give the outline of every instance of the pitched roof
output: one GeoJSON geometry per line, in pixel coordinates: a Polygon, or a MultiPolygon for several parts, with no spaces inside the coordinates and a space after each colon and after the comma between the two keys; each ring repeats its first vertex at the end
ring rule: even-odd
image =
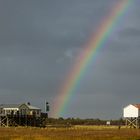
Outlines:
{"type": "MultiPolygon", "coordinates": [[[[18,108],[23,104],[0,104],[0,108],[18,108]]],[[[36,110],[41,110],[41,109],[34,106],[29,105],[31,104],[25,103],[24,103],[29,109],[36,110]]]]}
{"type": "Polygon", "coordinates": [[[21,103],[19,107],[23,105],[26,105],[29,109],[34,110],[42,110],[40,108],[33,106],[32,106],[28,103],[23,103],[22,105],[21,103]]]}
{"type": "Polygon", "coordinates": [[[20,104],[0,104],[0,108],[19,108],[20,104]]]}
{"type": "Polygon", "coordinates": [[[34,106],[29,105],[25,104],[27,105],[29,109],[34,109],[32,110],[36,109],[34,110],[39,110],[41,109],[34,106]]]}
{"type": "Polygon", "coordinates": [[[139,109],[140,109],[140,104],[133,104],[133,106],[134,106],[139,109]]]}

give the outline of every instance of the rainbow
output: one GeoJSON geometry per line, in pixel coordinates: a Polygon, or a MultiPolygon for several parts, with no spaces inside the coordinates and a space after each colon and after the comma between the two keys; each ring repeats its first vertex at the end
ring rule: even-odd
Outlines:
{"type": "Polygon", "coordinates": [[[118,0],[118,3],[116,4],[115,5],[110,12],[110,14],[106,17],[104,19],[99,26],[97,30],[91,37],[87,43],[85,45],[85,49],[77,58],[74,65],[70,71],[70,72],[66,78],[66,79],[60,88],[60,91],[57,98],[56,99],[54,105],[54,109],[51,114],[54,117],[59,117],[63,115],[71,98],[75,92],[76,89],[83,76],[84,75],[85,75],[87,67],[92,63],[96,60],[97,56],[99,50],[103,48],[111,35],[116,28],[119,22],[124,16],[132,1],[133,0],[118,0]]]}

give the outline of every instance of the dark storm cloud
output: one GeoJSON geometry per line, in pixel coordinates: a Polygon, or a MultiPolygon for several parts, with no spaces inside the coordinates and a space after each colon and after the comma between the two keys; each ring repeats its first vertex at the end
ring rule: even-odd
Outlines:
{"type": "Polygon", "coordinates": [[[83,42],[91,29],[91,28],[95,28],[93,24],[97,25],[97,21],[102,17],[105,12],[108,12],[108,9],[104,6],[110,6],[106,3],[102,5],[101,2],[94,2],[90,0],[86,2],[84,0],[82,1],[56,1],[51,2],[42,0],[43,1],[23,1],[2,1],[1,8],[0,6],[1,12],[1,30],[3,34],[1,34],[1,44],[6,44],[11,46],[11,44],[15,45],[15,44],[35,47],[40,45],[42,46],[47,45],[48,48],[52,45],[62,47],[67,47],[68,44],[72,46],[79,44],[83,42]],[[103,12],[99,12],[98,9],[102,9],[103,12]],[[98,17],[96,15],[98,11],[98,17]],[[96,20],[94,20],[95,18],[96,16],[96,20]]]}
{"type": "MultiPolygon", "coordinates": [[[[5,103],[24,102],[29,101],[43,108],[44,99],[48,99],[52,106],[50,107],[53,109],[52,101],[58,94],[59,89],[73,65],[78,54],[85,50],[85,44],[96,30],[103,19],[109,14],[111,9],[118,1],[118,0],[68,0],[20,0],[1,0],[0,3],[0,66],[0,102],[5,103]]],[[[138,84],[140,81],[139,73],[140,69],[139,61],[140,57],[140,48],[139,46],[140,42],[139,38],[140,34],[140,22],[139,17],[140,13],[138,0],[134,0],[130,7],[129,14],[123,18],[116,30],[111,35],[107,42],[105,47],[98,52],[97,63],[91,63],[79,85],[76,91],[74,99],[70,103],[69,109],[72,114],[66,112],[66,117],[97,117],[108,118],[110,115],[112,118],[119,117],[121,108],[124,104],[130,103],[130,101],[137,102],[138,96],[140,89],[138,84]],[[112,110],[116,110],[116,114],[112,113],[112,110]],[[135,97],[132,100],[132,92],[135,97]],[[117,99],[121,102],[118,104],[117,99]],[[76,111],[78,108],[79,112],[76,111]]]]}

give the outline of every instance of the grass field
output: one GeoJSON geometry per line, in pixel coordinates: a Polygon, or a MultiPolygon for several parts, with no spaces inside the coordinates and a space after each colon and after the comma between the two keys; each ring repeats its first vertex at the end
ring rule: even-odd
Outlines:
{"type": "Polygon", "coordinates": [[[73,126],[75,127],[63,128],[50,128],[52,127],[46,128],[23,128],[19,127],[11,128],[0,128],[0,140],[140,140],[140,130],[138,129],[128,129],[124,128],[118,129],[118,127],[96,126],[73,126]]]}

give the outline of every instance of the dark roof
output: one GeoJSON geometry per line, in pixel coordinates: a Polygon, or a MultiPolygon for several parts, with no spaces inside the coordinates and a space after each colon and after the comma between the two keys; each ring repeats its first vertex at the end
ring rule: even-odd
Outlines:
{"type": "Polygon", "coordinates": [[[140,109],[140,104],[133,104],[133,106],[134,106],[139,109],[140,109]]]}
{"type": "Polygon", "coordinates": [[[20,105],[21,104],[0,104],[0,108],[18,108],[20,105]]]}

